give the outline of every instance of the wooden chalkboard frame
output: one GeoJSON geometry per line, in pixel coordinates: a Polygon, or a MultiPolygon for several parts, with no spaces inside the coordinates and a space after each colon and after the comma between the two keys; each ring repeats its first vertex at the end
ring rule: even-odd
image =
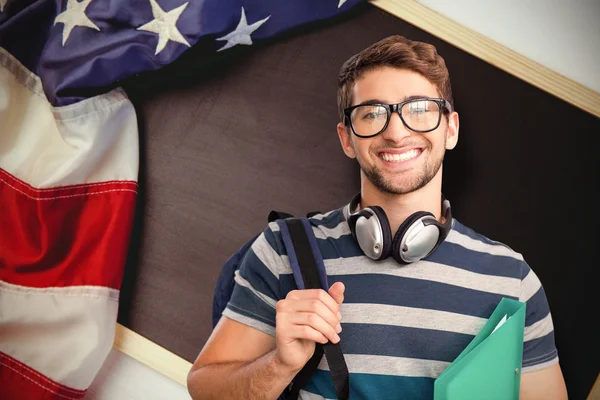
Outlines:
{"type": "Polygon", "coordinates": [[[115,337],[113,347],[116,349],[166,376],[170,379],[186,387],[187,375],[191,367],[191,363],[144,337],[120,324],[116,325],[115,337]]]}
{"type": "Polygon", "coordinates": [[[591,89],[556,72],[478,33],[463,26],[414,0],[373,0],[371,4],[460,49],[488,63],[593,115],[600,118],[600,94],[591,89]]]}

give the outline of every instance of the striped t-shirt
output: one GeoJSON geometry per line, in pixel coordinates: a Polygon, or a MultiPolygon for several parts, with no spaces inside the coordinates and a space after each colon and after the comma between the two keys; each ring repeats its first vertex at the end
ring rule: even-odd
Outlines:
{"type": "MultiPolygon", "coordinates": [[[[523,352],[523,372],[540,369],[558,362],[554,339],[553,325],[546,296],[538,278],[521,256],[503,244],[488,239],[454,220],[448,237],[432,255],[416,263],[401,266],[392,258],[377,262],[365,257],[352,235],[345,217],[346,208],[309,218],[323,257],[329,284],[340,281],[345,285],[344,301],[341,306],[342,328],[340,344],[350,373],[350,399],[432,399],[434,381],[471,341],[483,326],[503,296],[527,303],[523,352]]],[[[236,274],[236,283],[232,297],[223,315],[274,336],[275,328],[276,303],[296,287],[278,225],[272,222],[252,245],[236,274]]],[[[334,399],[336,392],[324,357],[316,373],[300,393],[300,399],[334,399]]]]}

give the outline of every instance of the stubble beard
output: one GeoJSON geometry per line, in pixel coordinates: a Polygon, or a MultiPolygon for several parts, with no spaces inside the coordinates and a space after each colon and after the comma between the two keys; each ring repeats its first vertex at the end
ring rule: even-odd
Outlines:
{"type": "MultiPolygon", "coordinates": [[[[391,179],[384,176],[383,172],[374,165],[367,168],[357,157],[360,168],[369,181],[379,190],[384,193],[395,195],[404,195],[419,190],[428,184],[436,175],[440,169],[444,158],[444,151],[440,156],[427,162],[422,170],[415,173],[411,176],[401,177],[403,176],[392,176],[391,179]]],[[[432,150],[429,146],[428,150],[432,150]]]]}

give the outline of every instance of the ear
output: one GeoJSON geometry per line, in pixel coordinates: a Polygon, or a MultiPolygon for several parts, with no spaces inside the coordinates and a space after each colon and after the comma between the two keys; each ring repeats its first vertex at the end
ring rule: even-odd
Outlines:
{"type": "Polygon", "coordinates": [[[451,150],[455,148],[457,144],[458,140],[459,130],[459,116],[457,112],[452,112],[448,117],[448,128],[446,132],[446,149],[451,150]]]}
{"type": "Polygon", "coordinates": [[[346,155],[350,158],[356,158],[356,154],[354,148],[351,138],[351,134],[350,130],[347,126],[342,123],[337,123],[337,131],[340,142],[343,150],[346,155]]]}

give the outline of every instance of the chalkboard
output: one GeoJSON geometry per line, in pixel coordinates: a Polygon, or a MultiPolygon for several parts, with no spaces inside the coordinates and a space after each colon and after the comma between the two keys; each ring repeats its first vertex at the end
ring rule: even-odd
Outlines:
{"type": "Polygon", "coordinates": [[[598,285],[598,210],[596,199],[599,177],[600,120],[430,35],[385,12],[366,4],[339,18],[298,29],[269,42],[248,47],[238,46],[209,59],[192,49],[179,60],[158,73],[142,75],[123,83],[138,112],[141,141],[139,204],[121,297],[119,322],[193,363],[210,333],[213,286],[223,263],[233,252],[264,227],[271,208],[301,215],[314,210],[326,211],[344,205],[359,189],[358,166],[343,155],[337,137],[336,76],[343,61],[377,40],[395,34],[434,44],[446,61],[451,77],[456,107],[461,119],[458,148],[446,154],[443,192],[452,202],[454,216],[473,229],[522,253],[542,281],[553,313],[557,348],[571,399],[585,398],[598,372],[599,334],[589,327],[600,306],[593,288],[598,285]]]}

